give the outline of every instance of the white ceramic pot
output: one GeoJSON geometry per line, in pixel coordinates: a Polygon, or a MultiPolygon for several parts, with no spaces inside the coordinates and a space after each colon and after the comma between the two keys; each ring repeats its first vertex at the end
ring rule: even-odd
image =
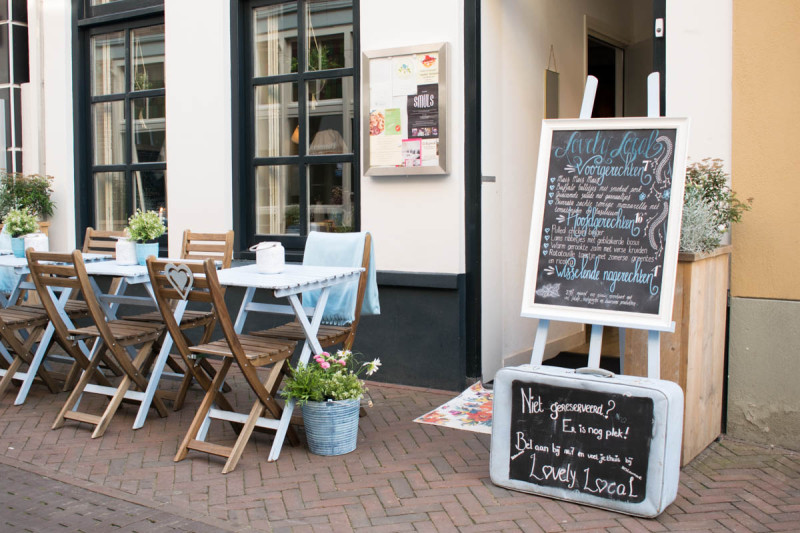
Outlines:
{"type": "Polygon", "coordinates": [[[283,246],[278,242],[260,242],[249,249],[256,252],[256,262],[258,272],[266,274],[276,274],[282,272],[285,266],[285,252],[283,246]]]}
{"type": "Polygon", "coordinates": [[[135,243],[127,239],[119,239],[116,244],[116,262],[120,265],[134,265],[138,264],[135,243]]]}

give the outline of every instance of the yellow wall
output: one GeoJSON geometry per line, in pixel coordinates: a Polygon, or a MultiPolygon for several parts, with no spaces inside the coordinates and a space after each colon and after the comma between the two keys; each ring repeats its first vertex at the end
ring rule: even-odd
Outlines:
{"type": "Polygon", "coordinates": [[[733,111],[732,178],[733,188],[741,198],[754,198],[753,207],[733,229],[732,296],[800,300],[800,33],[800,2],[796,0],[733,0],[733,111]]]}

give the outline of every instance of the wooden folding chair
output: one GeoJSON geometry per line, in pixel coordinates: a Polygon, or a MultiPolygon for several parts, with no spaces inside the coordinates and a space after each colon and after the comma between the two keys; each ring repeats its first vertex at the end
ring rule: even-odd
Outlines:
{"type": "MultiPolygon", "coordinates": [[[[186,229],[183,234],[183,240],[181,250],[181,259],[203,260],[210,259],[221,262],[221,268],[230,268],[233,256],[234,231],[230,230],[224,233],[196,233],[186,229]]],[[[183,330],[198,328],[204,328],[200,344],[208,342],[216,324],[216,319],[212,311],[186,310],[181,318],[180,327],[183,330]]],[[[190,371],[185,373],[181,386],[174,399],[173,409],[176,411],[181,409],[194,374],[190,371]]],[[[157,311],[124,317],[127,320],[161,323],[163,319],[161,311],[157,311]]],[[[207,374],[213,376],[215,371],[211,365],[202,358],[198,358],[198,362],[207,374]]],[[[173,371],[182,373],[182,371],[170,357],[167,362],[173,371]]]]}
{"type": "Polygon", "coordinates": [[[114,258],[116,257],[116,245],[119,239],[126,237],[125,231],[110,231],[96,230],[91,227],[87,227],[85,234],[82,250],[83,253],[90,253],[107,254],[114,258]]]}
{"type": "MultiPolygon", "coordinates": [[[[140,400],[143,393],[128,391],[132,385],[143,391],[148,387],[145,377],[153,344],[163,333],[164,325],[132,322],[124,320],[107,320],[88,277],[80,251],[75,251],[71,254],[27,251],[32,276],[49,316],[59,334],[68,345],[89,338],[96,340],[91,359],[53,424],[53,430],[62,427],[66,419],[92,424],[95,428],[91,438],[101,437],[124,398],[140,400]],[[67,328],[53,300],[52,287],[63,287],[82,291],[94,325],[80,328],[67,328]],[[123,371],[123,377],[117,388],[98,386],[87,387],[94,376],[101,376],[97,368],[104,352],[108,352],[123,371]],[[77,404],[85,391],[110,396],[110,400],[102,415],[98,415],[77,411],[77,404]],[[132,361],[127,349],[137,345],[141,346],[132,361]]],[[[163,418],[168,413],[157,391],[152,404],[163,418]]]]}
{"type": "MultiPolygon", "coordinates": [[[[342,343],[345,350],[351,350],[358,325],[367,284],[367,277],[370,264],[370,256],[371,236],[368,232],[365,237],[364,248],[361,265],[364,269],[359,279],[356,304],[353,323],[345,326],[326,325],[323,321],[317,334],[321,347],[325,348],[342,343]]],[[[251,332],[252,335],[271,338],[304,341],[306,337],[302,327],[296,319],[295,321],[265,330],[251,332]]],[[[338,266],[351,266],[349,265],[334,265],[338,266]]]]}
{"type": "MultiPolygon", "coordinates": [[[[3,356],[5,373],[0,381],[0,396],[5,393],[8,386],[23,364],[31,365],[33,357],[33,346],[41,338],[42,334],[48,323],[48,316],[44,310],[32,307],[15,305],[0,309],[0,341],[11,350],[12,361],[9,365],[3,356]],[[24,338],[19,332],[24,331],[28,334],[24,338]]],[[[41,364],[37,370],[37,375],[53,393],[59,391],[54,379],[41,364]]]]}
{"type": "MultiPolygon", "coordinates": [[[[220,325],[224,335],[224,339],[204,344],[187,347],[191,353],[222,357],[222,364],[207,389],[206,394],[176,454],[175,461],[183,460],[191,449],[227,458],[222,473],[228,473],[234,469],[255,427],[276,430],[282,413],[282,408],[275,399],[283,375],[288,371],[288,362],[296,345],[295,341],[280,339],[271,339],[236,333],[225,303],[223,292],[218,280],[214,260],[208,259],[203,263],[205,279],[195,279],[194,284],[207,288],[220,325]],[[240,369],[246,381],[257,397],[248,415],[225,409],[211,409],[220,396],[219,391],[233,362],[240,369]],[[234,445],[229,447],[206,442],[205,437],[211,418],[244,424],[234,445]],[[257,368],[272,365],[263,383],[259,378],[257,368]],[[271,420],[261,417],[267,411],[273,416],[271,420]]],[[[296,443],[298,438],[291,427],[287,435],[292,443],[296,443]]]]}

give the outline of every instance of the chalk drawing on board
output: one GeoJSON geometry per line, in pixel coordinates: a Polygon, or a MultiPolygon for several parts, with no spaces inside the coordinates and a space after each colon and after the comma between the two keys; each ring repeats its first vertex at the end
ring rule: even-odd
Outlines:
{"type": "Polygon", "coordinates": [[[676,266],[684,181],[688,119],[638,118],[634,119],[543,120],[522,316],[659,330],[671,328],[671,312],[676,266]]]}

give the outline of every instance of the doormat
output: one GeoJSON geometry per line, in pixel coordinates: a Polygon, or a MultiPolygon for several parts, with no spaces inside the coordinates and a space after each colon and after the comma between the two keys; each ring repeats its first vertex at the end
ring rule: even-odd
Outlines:
{"type": "Polygon", "coordinates": [[[436,425],[487,434],[491,434],[491,427],[493,403],[493,392],[483,387],[480,382],[475,384],[450,401],[435,409],[417,418],[413,422],[436,425]]]}

